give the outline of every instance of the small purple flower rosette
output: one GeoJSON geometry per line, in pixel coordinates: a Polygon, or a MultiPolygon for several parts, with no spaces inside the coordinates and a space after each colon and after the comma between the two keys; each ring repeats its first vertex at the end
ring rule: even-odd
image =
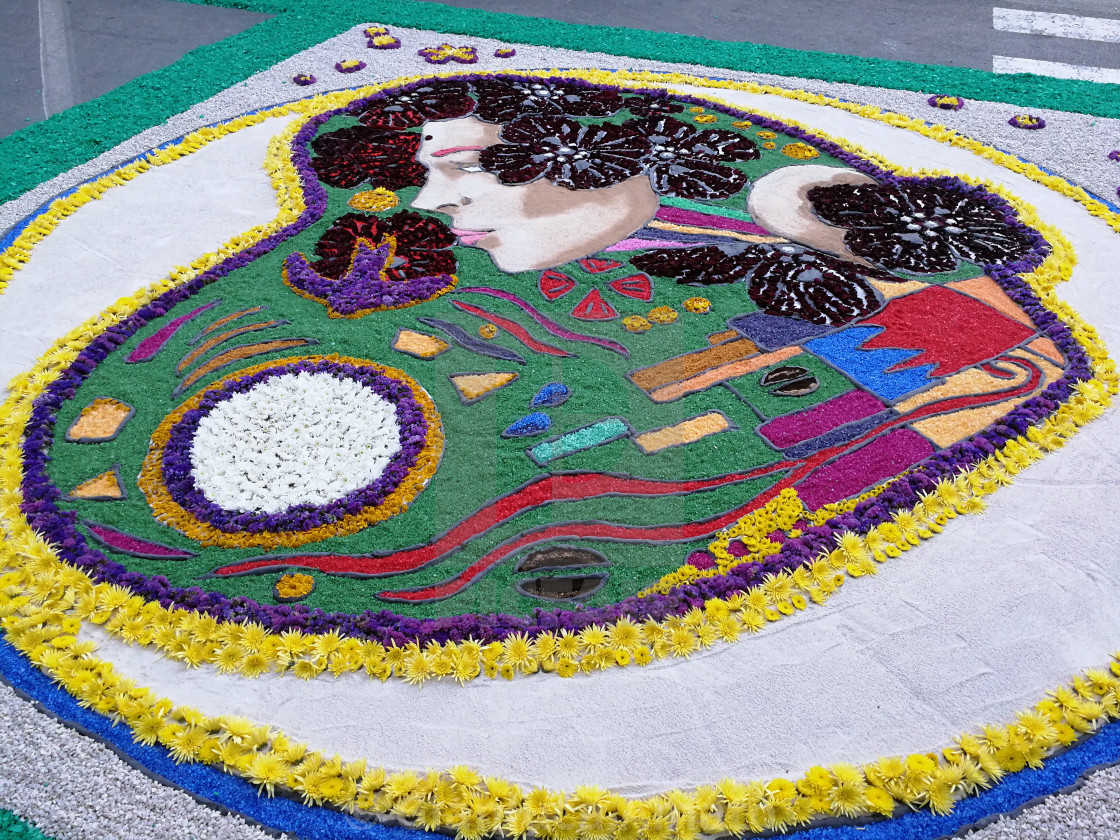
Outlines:
{"type": "Polygon", "coordinates": [[[398,49],[403,45],[399,38],[386,34],[373,37],[369,37],[367,41],[367,46],[372,49],[387,50],[394,49],[398,49]]]}
{"type": "Polygon", "coordinates": [[[517,55],[516,49],[512,48],[499,48],[494,51],[494,57],[499,58],[511,58],[517,55]]]}
{"type": "Polygon", "coordinates": [[[317,80],[315,76],[308,73],[300,73],[293,77],[292,81],[297,85],[304,86],[314,84],[317,80]]]}
{"type": "Polygon", "coordinates": [[[930,106],[946,110],[958,111],[963,108],[965,100],[960,96],[932,95],[927,101],[930,106]]]}
{"type": "Polygon", "coordinates": [[[1036,130],[1045,128],[1046,123],[1043,118],[1025,114],[1013,116],[1007,123],[1014,127],[1029,130],[1036,130]]]}
{"type": "Polygon", "coordinates": [[[367,66],[365,62],[359,61],[348,60],[346,61],[341,61],[335,64],[335,69],[341,73],[353,73],[362,70],[367,66]]]}
{"type": "Polygon", "coordinates": [[[1108,155],[1107,154],[1108,159],[1116,162],[1120,162],[1120,149],[1110,151],[1108,155]]]}

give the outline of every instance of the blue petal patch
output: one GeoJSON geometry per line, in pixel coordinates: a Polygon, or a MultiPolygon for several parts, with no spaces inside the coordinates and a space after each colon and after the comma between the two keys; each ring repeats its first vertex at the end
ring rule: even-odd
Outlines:
{"type": "Polygon", "coordinates": [[[542,412],[534,412],[519,419],[506,428],[502,433],[502,437],[507,438],[525,437],[538,435],[548,430],[551,426],[551,419],[542,412]]]}
{"type": "Polygon", "coordinates": [[[556,407],[561,405],[567,401],[572,394],[572,390],[560,382],[554,382],[543,386],[533,398],[530,404],[531,408],[552,407],[556,407]]]}
{"type": "Polygon", "coordinates": [[[931,364],[899,370],[896,366],[919,354],[917,350],[887,348],[868,350],[860,349],[860,345],[883,330],[877,326],[851,326],[837,332],[805,342],[804,347],[839,369],[880,398],[889,401],[896,401],[911,393],[941,381],[928,377],[935,367],[931,364]]]}

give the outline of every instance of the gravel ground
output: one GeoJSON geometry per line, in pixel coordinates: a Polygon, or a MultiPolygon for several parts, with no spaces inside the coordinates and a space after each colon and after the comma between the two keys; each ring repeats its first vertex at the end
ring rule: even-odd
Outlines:
{"type": "MultiPolygon", "coordinates": [[[[4,686],[0,688],[0,802],[58,840],[101,840],[105,838],[208,838],[262,840],[269,836],[238,818],[222,815],[137,772],[104,747],[39,713],[4,686]]],[[[1039,164],[1115,202],[1120,166],[1105,157],[1111,149],[1120,148],[1120,120],[1035,109],[1049,124],[1043,131],[1025,131],[1008,126],[1006,121],[1020,110],[1006,104],[971,101],[959,112],[935,111],[925,102],[929,94],[953,91],[910,92],[618,58],[608,55],[519,46],[516,58],[503,60],[491,57],[500,42],[452,36],[454,43],[476,45],[481,60],[470,68],[453,64],[449,70],[595,66],[606,68],[669,70],[800,88],[939,122],[1039,164]]],[[[289,101],[323,90],[439,70],[416,56],[415,49],[446,41],[440,33],[394,29],[406,46],[394,51],[368,51],[360,26],[286,61],[138,136],[0,208],[0,230],[5,230],[53,196],[152,147],[191,130],[266,105],[289,101]],[[344,78],[332,68],[336,61],[357,56],[371,66],[344,78]],[[292,75],[310,71],[322,81],[305,89],[291,84],[292,75]]],[[[1051,798],[1012,819],[1003,819],[967,836],[974,840],[1103,840],[1120,836],[1120,767],[1097,772],[1078,791],[1051,798]]]]}
{"type": "Polygon", "coordinates": [[[1082,788],[1064,795],[1051,797],[1040,804],[1028,809],[1015,818],[1004,817],[984,828],[965,835],[970,840],[1114,840],[1120,836],[1120,766],[1115,766],[1090,775],[1082,788]]]}
{"type": "Polygon", "coordinates": [[[19,698],[10,687],[0,684],[0,753],[4,760],[0,770],[0,803],[56,840],[189,840],[271,840],[272,836],[236,817],[222,814],[178,790],[163,785],[142,774],[99,743],[64,726],[19,698]]]}

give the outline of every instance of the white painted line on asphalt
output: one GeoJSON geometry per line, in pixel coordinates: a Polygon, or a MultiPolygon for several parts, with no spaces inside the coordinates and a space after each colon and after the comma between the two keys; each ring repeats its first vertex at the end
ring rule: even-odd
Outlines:
{"type": "Polygon", "coordinates": [[[1120,69],[1077,65],[1031,59],[993,55],[993,72],[998,73],[1029,73],[1057,78],[1071,79],[1120,84],[1120,69]]]}
{"type": "Polygon", "coordinates": [[[43,108],[47,117],[62,111],[75,104],[73,89],[73,66],[72,53],[69,41],[69,17],[65,0],[39,0],[38,4],[43,108]]]}
{"type": "Polygon", "coordinates": [[[1054,13],[1031,11],[993,7],[993,25],[996,30],[1009,32],[1052,36],[1097,41],[1120,43],[1120,20],[1054,13]]]}

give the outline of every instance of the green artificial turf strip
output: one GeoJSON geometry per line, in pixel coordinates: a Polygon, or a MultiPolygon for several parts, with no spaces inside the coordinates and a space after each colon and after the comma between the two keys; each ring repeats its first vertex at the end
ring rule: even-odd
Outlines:
{"type": "Polygon", "coordinates": [[[514,15],[454,8],[411,0],[396,0],[392,3],[364,0],[325,0],[314,5],[287,0],[210,0],[209,4],[273,14],[272,18],[218,43],[193,50],[172,65],[140,77],[96,99],[26,127],[0,141],[0,162],[7,176],[0,188],[0,202],[7,201],[145,130],[296,53],[366,21],[531,44],[709,66],[938,93],[1011,103],[1024,108],[1041,107],[1120,118],[1120,86],[1027,75],[997,75],[983,71],[818,53],[757,44],[713,41],[695,36],[573,24],[514,15]]]}

